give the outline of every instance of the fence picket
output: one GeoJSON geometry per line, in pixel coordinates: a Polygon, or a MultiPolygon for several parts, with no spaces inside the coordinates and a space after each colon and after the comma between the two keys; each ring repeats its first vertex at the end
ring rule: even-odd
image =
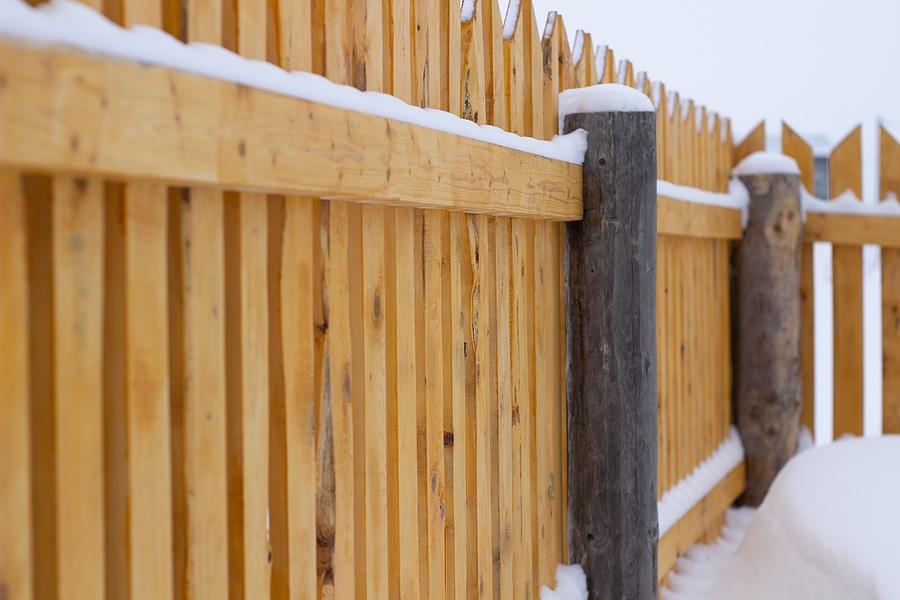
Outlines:
{"type": "Polygon", "coordinates": [[[0,296],[0,339],[5,340],[0,352],[0,398],[4,399],[0,406],[0,489],[0,511],[4,516],[0,523],[0,585],[11,598],[32,599],[34,592],[34,544],[32,530],[31,452],[32,435],[30,415],[29,355],[24,350],[29,344],[29,315],[26,198],[20,173],[0,169],[0,281],[4,281],[4,292],[0,296]]]}
{"type": "MultiPolygon", "coordinates": [[[[835,438],[846,433],[862,436],[863,430],[862,297],[862,249],[858,246],[834,244],[833,252],[834,320],[834,396],[835,400],[834,427],[835,438]]],[[[830,193],[834,198],[848,189],[861,199],[861,129],[857,126],[832,152],[829,162],[830,193]]]]}
{"type": "MultiPolygon", "coordinates": [[[[885,434],[900,433],[900,250],[893,248],[881,248],[882,274],[882,303],[883,391],[882,430],[885,434]]],[[[879,200],[892,193],[900,198],[900,144],[883,126],[880,131],[880,171],[879,200]]]]}

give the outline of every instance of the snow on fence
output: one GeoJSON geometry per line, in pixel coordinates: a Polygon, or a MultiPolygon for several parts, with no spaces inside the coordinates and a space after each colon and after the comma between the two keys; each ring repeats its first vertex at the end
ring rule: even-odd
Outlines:
{"type": "MultiPolygon", "coordinates": [[[[0,336],[2,418],[0,422],[0,582],[12,597],[179,597],[534,597],[567,558],[567,489],[566,424],[561,221],[581,218],[582,167],[467,137],[158,66],[2,37],[0,44],[0,336]]],[[[642,89],[657,106],[658,178],[682,186],[725,194],[733,158],[730,123],[652,82],[583,33],[580,60],[574,62],[561,17],[551,13],[542,37],[529,2],[511,3],[515,28],[504,38],[496,3],[468,3],[465,23],[456,2],[238,0],[127,0],[92,4],[115,23],[158,26],[181,40],[212,44],[291,70],[302,70],[545,141],[557,133],[559,91],[613,80],[642,89]]],[[[741,209],[696,202],[663,185],[658,218],[659,495],[673,488],[727,440],[732,422],[728,263],[730,241],[741,237],[741,209]]],[[[674,557],[702,536],[714,536],[744,483],[741,464],[661,539],[661,555],[674,557]]]]}

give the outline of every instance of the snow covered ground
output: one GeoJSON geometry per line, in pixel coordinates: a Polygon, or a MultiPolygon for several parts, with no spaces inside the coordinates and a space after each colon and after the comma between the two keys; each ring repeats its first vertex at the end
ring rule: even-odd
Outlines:
{"type": "Polygon", "coordinates": [[[900,478],[896,477],[900,456],[900,436],[892,435],[878,438],[853,438],[803,451],[789,462],[777,477],[765,500],[758,510],[744,508],[729,511],[727,525],[720,540],[714,545],[693,547],[678,561],[677,572],[669,575],[669,588],[661,591],[662,600],[785,599],[899,599],[900,593],[900,478]]]}

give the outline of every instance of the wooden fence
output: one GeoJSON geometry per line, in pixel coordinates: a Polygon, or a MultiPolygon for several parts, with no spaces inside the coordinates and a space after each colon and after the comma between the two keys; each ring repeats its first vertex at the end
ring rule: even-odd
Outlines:
{"type": "MultiPolygon", "coordinates": [[[[900,218],[894,216],[811,212],[806,215],[802,261],[802,363],[804,403],[801,422],[815,432],[814,357],[813,252],[813,242],[829,242],[833,243],[834,355],[834,415],[833,436],[863,435],[863,277],[862,244],[872,244],[881,246],[882,285],[882,334],[883,386],[882,427],[883,433],[900,433],[900,277],[900,218]]],[[[861,127],[857,127],[832,150],[829,159],[829,194],[833,199],[849,189],[858,198],[862,197],[861,127]]],[[[900,144],[882,127],[879,132],[879,161],[878,200],[892,194],[900,197],[900,144]]],[[[783,152],[796,160],[800,168],[803,184],[811,194],[813,189],[814,161],[812,148],[785,123],[782,134],[783,152]]]]}
{"type": "MultiPolygon", "coordinates": [[[[565,361],[560,222],[580,218],[581,167],[417,127],[166,69],[2,40],[0,46],[0,338],[2,417],[0,421],[0,581],[9,598],[438,597],[534,598],[566,558],[565,361]]],[[[652,83],[582,33],[574,57],[559,15],[539,31],[530,2],[521,3],[512,35],[504,39],[497,4],[477,2],[465,23],[456,2],[127,0],[94,4],[115,22],[153,24],[186,41],[206,41],[289,69],[302,70],[544,140],[557,133],[557,94],[566,88],[615,81],[638,87],[657,101],[660,179],[713,191],[724,191],[733,155],[729,123],[652,83]]],[[[739,211],[659,197],[659,493],[681,480],[729,434],[730,414],[729,241],[741,236],[739,211]]],[[[661,540],[660,576],[685,547],[716,530],[744,482],[741,466],[661,540]]]]}

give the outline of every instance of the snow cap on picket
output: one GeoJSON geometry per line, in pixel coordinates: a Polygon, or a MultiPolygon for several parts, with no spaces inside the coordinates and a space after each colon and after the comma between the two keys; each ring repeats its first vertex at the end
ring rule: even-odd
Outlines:
{"type": "Polygon", "coordinates": [[[732,174],[737,177],[754,175],[759,174],[777,174],[800,175],[799,167],[794,159],[780,153],[772,152],[755,152],[743,159],[733,170],[732,174]]]}

